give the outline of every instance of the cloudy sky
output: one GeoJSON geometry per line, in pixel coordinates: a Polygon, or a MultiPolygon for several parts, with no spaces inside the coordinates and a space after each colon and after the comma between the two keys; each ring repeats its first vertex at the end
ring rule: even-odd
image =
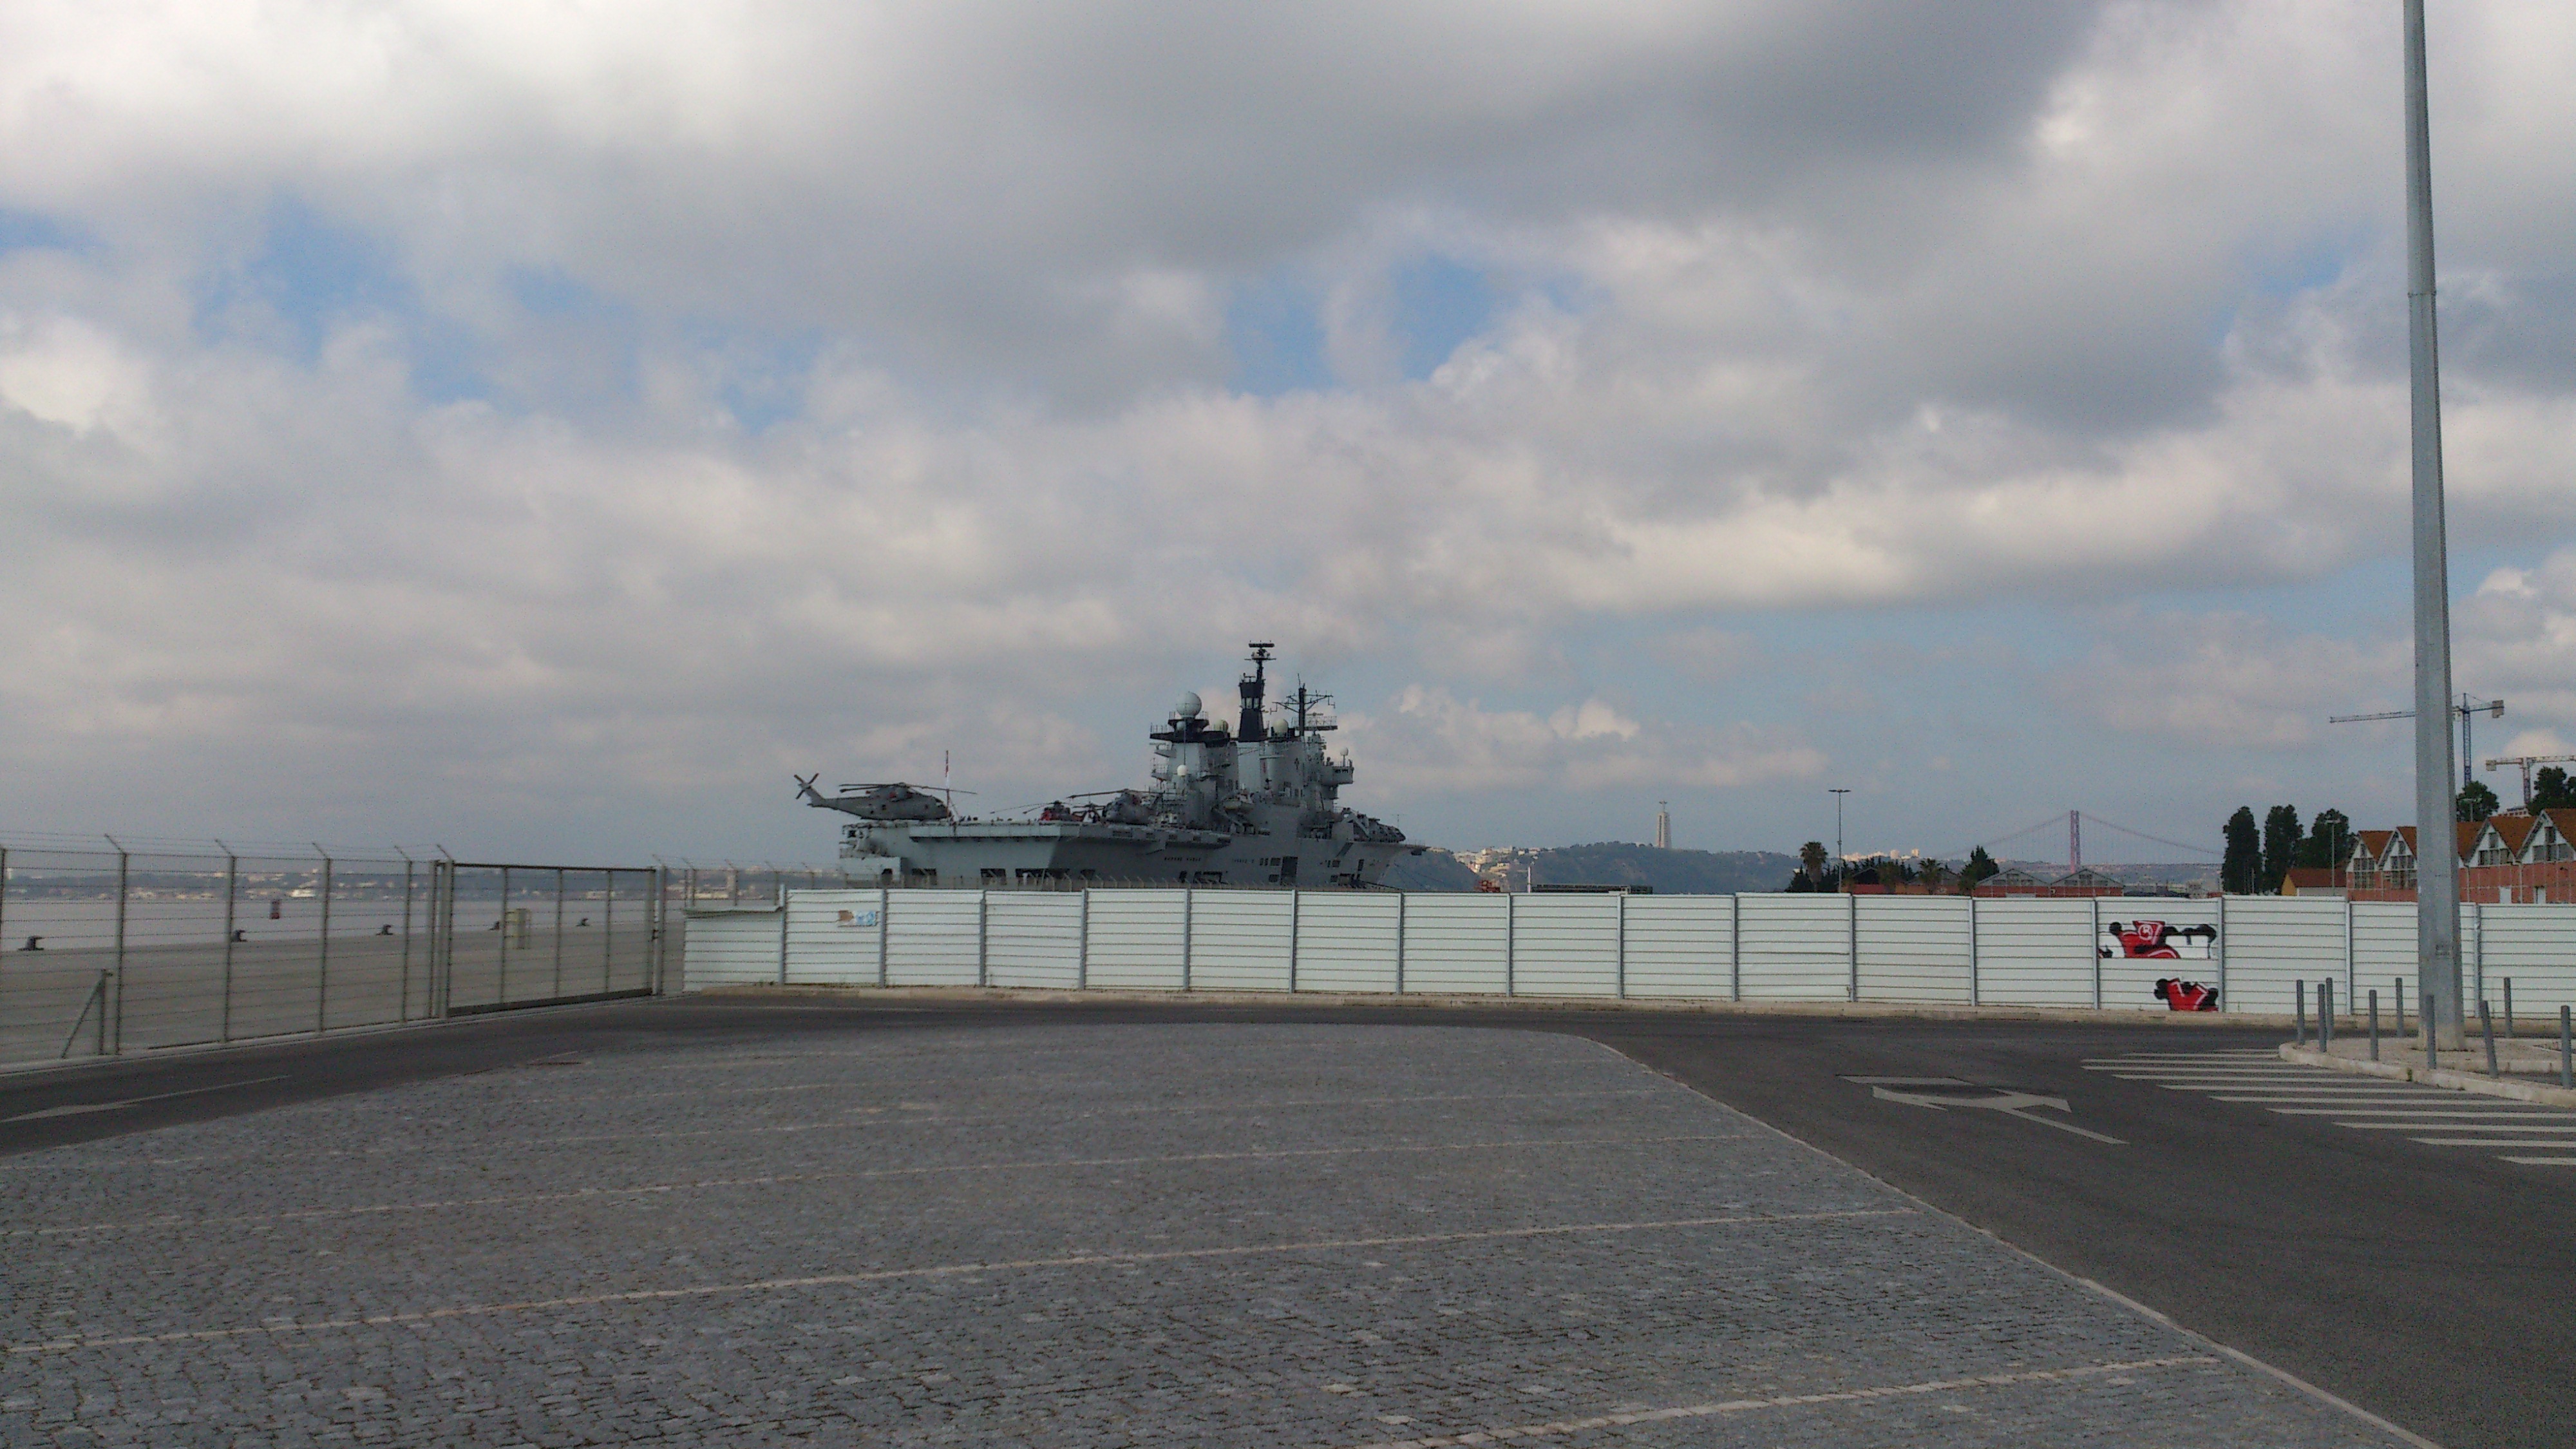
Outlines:
{"type": "MultiPolygon", "coordinates": [[[[1225,692],[1248,638],[1339,698],[1361,806],[1451,846],[1644,838],[1663,798],[1685,846],[1786,849],[1832,829],[1828,786],[1851,787],[1851,845],[1953,852],[2070,808],[2209,847],[2237,803],[2342,804],[2365,826],[2408,812],[2406,726],[2326,726],[2325,715],[2408,702],[2399,32],[2395,0],[2081,4],[1403,3],[1269,5],[393,0],[19,0],[0,19],[0,829],[415,842],[530,856],[827,856],[830,819],[792,806],[788,776],[954,778],[990,807],[1141,779],[1147,731],[1181,688],[1225,692]]],[[[2433,5],[2433,96],[2460,686],[2510,701],[2479,754],[2576,749],[2576,11],[2448,0],[2433,5]]],[[[2097,831],[2088,855],[2173,860],[2180,852],[2097,831]]]]}

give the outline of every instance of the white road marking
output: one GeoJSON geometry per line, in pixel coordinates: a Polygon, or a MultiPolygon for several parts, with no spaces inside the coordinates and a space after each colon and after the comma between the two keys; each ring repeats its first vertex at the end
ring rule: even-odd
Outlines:
{"type": "Polygon", "coordinates": [[[2506,1156],[2501,1160],[2526,1165],[2553,1166],[2576,1166],[2576,1157],[2548,1157],[2506,1156]]]}
{"type": "Polygon", "coordinates": [[[1471,1143],[1262,1150],[1100,1158],[1050,1159],[708,1179],[524,1194],[301,1210],[269,1214],[198,1218],[169,1215],[147,1219],[0,1230],[0,1238],[37,1237],[128,1230],[256,1224],[534,1203],[660,1195],[688,1191],[815,1182],[938,1176],[971,1173],[1385,1154],[1649,1145],[1741,1139],[1752,1134],[1717,1134],[1643,1138],[1518,1140],[1471,1143]]]}
{"type": "Polygon", "coordinates": [[[2487,1119],[2462,1120],[2446,1115],[2435,1115],[2426,1118],[2403,1122],[2339,1122],[2334,1125],[2360,1130],[2411,1131],[2445,1130],[2485,1132],[2576,1133],[2576,1124],[2552,1123],[2513,1124],[2487,1119]]]}
{"type": "Polygon", "coordinates": [[[1954,1109],[1987,1109],[2021,1120],[2047,1126],[2111,1145],[2126,1145],[2123,1140],[2073,1125],[2055,1118],[2030,1115],[2029,1107],[2049,1107],[2061,1112],[2072,1113],[2067,1099],[2015,1092],[1999,1092],[1983,1097],[1967,1097],[1898,1091],[1885,1086],[1872,1086],[1873,1097],[1939,1110],[1954,1109]]]}
{"type": "Polygon", "coordinates": [[[1527,1439],[1566,1436],[1601,1429],[1711,1417],[1756,1411],[1950,1392],[1983,1387],[2069,1381],[2113,1374],[2179,1367],[2216,1367],[2221,1360],[2209,1354],[2083,1365],[2071,1368],[1976,1376],[1819,1393],[1730,1400],[1648,1410],[1625,1411],[1590,1417],[1372,1443],[1359,1449],[1451,1449],[1527,1439]]]}
{"type": "Polygon", "coordinates": [[[1619,1233],[1915,1216],[1917,1209],[1900,1207],[1772,1214],[1739,1214],[1686,1219],[1568,1224],[1426,1234],[1143,1251],[1078,1253],[1055,1257],[952,1264],[605,1293],[314,1320],[108,1337],[76,1337],[8,1345],[5,1353],[18,1356],[144,1344],[198,1342],[327,1331],[335,1329],[423,1324],[454,1318],[817,1288],[986,1273],[1247,1257],[1275,1254],[1521,1240],[1595,1233],[1619,1233]]]}
{"type": "Polygon", "coordinates": [[[2480,1148],[2526,1148],[2540,1146],[2555,1145],[2545,1141],[2526,1139],[2501,1139],[2482,1137],[2415,1137],[2408,1140],[2427,1145],[2480,1148]]]}

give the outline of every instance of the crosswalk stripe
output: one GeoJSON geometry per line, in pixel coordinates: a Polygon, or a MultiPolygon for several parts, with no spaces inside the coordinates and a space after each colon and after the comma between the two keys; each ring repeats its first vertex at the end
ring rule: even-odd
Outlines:
{"type": "Polygon", "coordinates": [[[2485,1132],[2576,1133],[2576,1124],[2555,1124],[2509,1125],[2493,1122],[2440,1119],[2405,1122],[2369,1122],[2341,1121],[2334,1125],[2362,1130],[2418,1131],[2444,1129],[2485,1132]]]}

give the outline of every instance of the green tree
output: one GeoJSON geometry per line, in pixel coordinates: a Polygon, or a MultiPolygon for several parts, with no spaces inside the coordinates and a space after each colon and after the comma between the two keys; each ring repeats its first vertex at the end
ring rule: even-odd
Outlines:
{"type": "Polygon", "coordinates": [[[1992,858],[1983,846],[1974,847],[1966,864],[1959,873],[1959,890],[1963,893],[1971,892],[1985,880],[2001,873],[2001,868],[1992,858]]]}
{"type": "Polygon", "coordinates": [[[1811,840],[1800,847],[1801,874],[1810,881],[1809,889],[1819,888],[1826,879],[1827,850],[1820,842],[1811,840]]]}
{"type": "Polygon", "coordinates": [[[1925,858],[1916,870],[1916,878],[1929,892],[1938,893],[1948,888],[1955,879],[1944,864],[1937,859],[1925,858]]]}
{"type": "Polygon", "coordinates": [[[2316,868],[2340,868],[2350,856],[2353,840],[2349,817],[2338,809],[2329,808],[2318,813],[2311,823],[2309,835],[2301,846],[2297,863],[2301,866],[2316,868]]]}
{"type": "Polygon", "coordinates": [[[2293,805],[2276,805],[2267,811],[2261,831],[2261,888],[2268,893],[2277,893],[2288,871],[2294,864],[2297,851],[2302,839],[2301,820],[2293,805]]]}
{"type": "Polygon", "coordinates": [[[2494,814],[2500,805],[2498,798],[2490,787],[2481,781],[2472,781],[2457,795],[2457,812],[2459,820],[2473,822],[2484,821],[2494,814]]]}
{"type": "Polygon", "coordinates": [[[2227,821],[2224,828],[2224,853],[2221,868],[2222,890],[2234,894],[2254,894],[2258,890],[2262,864],[2259,830],[2250,806],[2241,806],[2227,821]]]}
{"type": "Polygon", "coordinates": [[[2531,806],[2535,811],[2576,807],[2576,782],[2571,782],[2568,771],[2563,766],[2543,766],[2535,777],[2531,806]]]}

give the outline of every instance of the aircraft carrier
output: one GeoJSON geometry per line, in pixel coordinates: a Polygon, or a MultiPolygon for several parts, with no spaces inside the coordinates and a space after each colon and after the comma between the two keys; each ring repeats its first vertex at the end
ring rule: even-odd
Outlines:
{"type": "Polygon", "coordinates": [[[810,805],[847,814],[838,852],[852,880],[897,886],[1067,888],[1089,883],[1367,889],[1376,886],[1397,855],[1422,853],[1398,829],[1339,804],[1339,791],[1355,778],[1352,760],[1329,752],[1325,737],[1336,728],[1328,697],[1298,686],[1274,707],[1266,698],[1273,645],[1256,641],[1241,682],[1237,721],[1209,720],[1198,694],[1182,694],[1162,729],[1151,733],[1155,758],[1149,787],[1067,797],[1019,819],[963,818],[935,792],[906,782],[844,785],[827,798],[807,779],[798,780],[800,797],[810,805]]]}

